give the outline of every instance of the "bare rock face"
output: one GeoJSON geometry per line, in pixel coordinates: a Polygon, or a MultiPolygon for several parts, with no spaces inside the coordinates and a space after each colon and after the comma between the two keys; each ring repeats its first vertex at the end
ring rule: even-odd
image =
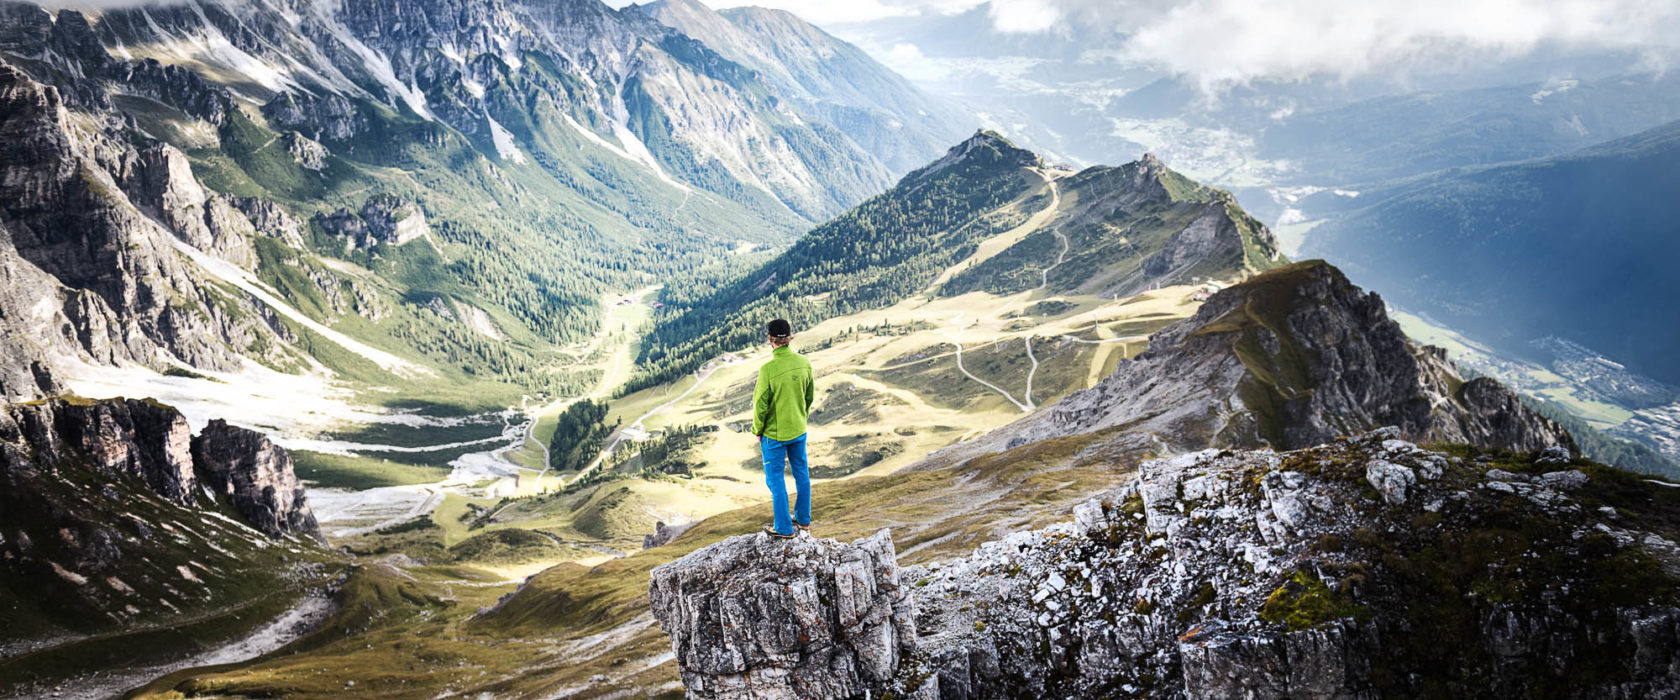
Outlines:
{"type": "Polygon", "coordinates": [[[319,97],[303,93],[286,92],[277,95],[262,108],[263,115],[278,125],[299,130],[311,140],[346,141],[365,131],[369,126],[369,121],[350,100],[340,95],[332,93],[319,97]]]}
{"type": "Polygon", "coordinates": [[[643,549],[649,549],[665,545],[690,528],[698,521],[676,525],[669,525],[662,521],[658,521],[655,528],[655,532],[644,536],[643,549]]]}
{"type": "Polygon", "coordinates": [[[317,215],[315,221],[326,232],[346,239],[346,248],[369,248],[381,242],[397,245],[408,243],[429,233],[430,229],[424,214],[417,205],[388,194],[378,194],[368,198],[361,209],[355,213],[345,209],[317,215]]]}
{"type": "Polygon", "coordinates": [[[1176,450],[1222,447],[1297,449],[1385,426],[1396,426],[1407,439],[1534,451],[1556,446],[1574,451],[1574,441],[1561,426],[1528,409],[1510,391],[1491,379],[1463,380],[1440,349],[1414,344],[1388,315],[1381,299],[1354,286],[1337,269],[1320,261],[1308,261],[1267,272],[1214,294],[1193,316],[1152,335],[1149,349],[1091,389],[1073,393],[1056,404],[952,452],[969,454],[1056,437],[1124,426],[1128,435],[1150,435],[1176,450]]]}
{"type": "Polygon", "coordinates": [[[9,613],[0,628],[0,657],[40,642],[57,643],[83,635],[132,630],[144,625],[173,625],[210,610],[221,610],[262,595],[287,592],[298,582],[319,575],[319,532],[284,452],[251,432],[219,425],[194,441],[188,423],[176,409],[148,400],[59,398],[0,406],[0,598],[9,613]]]}
{"type": "Polygon", "coordinates": [[[1208,450],[1145,463],[1131,484],[1075,508],[1073,521],[987,543],[965,559],[906,568],[904,579],[917,581],[919,648],[900,687],[921,687],[934,678],[941,698],[1051,697],[1368,698],[1521,694],[1544,684],[1560,697],[1668,697],[1679,691],[1680,549],[1675,547],[1674,501],[1636,475],[1552,455],[1500,458],[1507,472],[1486,461],[1419,449],[1391,428],[1295,452],[1208,450]],[[1603,497],[1631,507],[1625,514],[1596,507],[1603,497]]]}
{"type": "MultiPolygon", "coordinates": [[[[253,347],[270,347],[277,354],[284,337],[267,324],[251,300],[210,290],[203,275],[177,249],[178,241],[248,268],[255,263],[249,239],[256,231],[250,219],[226,197],[209,193],[195,180],[185,156],[173,147],[132,139],[110,123],[71,117],[65,92],[34,80],[14,66],[0,64],[0,214],[5,230],[0,239],[0,266],[10,267],[8,297],[27,303],[28,313],[0,317],[0,338],[7,353],[39,361],[46,370],[62,369],[60,361],[73,357],[95,363],[131,362],[161,369],[160,349],[197,368],[234,371],[243,366],[236,356],[253,347]]],[[[8,397],[25,398],[52,394],[13,379],[6,388],[8,397]]]]}
{"type": "Polygon", "coordinates": [[[206,484],[216,491],[226,494],[233,505],[254,528],[276,537],[289,533],[308,534],[320,539],[319,528],[301,484],[295,474],[290,454],[276,446],[260,433],[231,425],[218,418],[210,422],[198,437],[192,441],[192,456],[204,475],[206,484]]]}
{"type": "Polygon", "coordinates": [[[880,693],[893,678],[915,641],[914,607],[909,590],[902,584],[889,531],[845,545],[804,535],[791,540],[774,539],[762,534],[735,536],[653,570],[650,586],[653,613],[669,636],[691,698],[848,698],[880,693]]]}
{"type": "Polygon", "coordinates": [[[319,529],[287,452],[259,433],[215,420],[195,439],[185,418],[174,408],[148,400],[118,399],[98,401],[59,399],[7,405],[0,409],[0,473],[25,476],[53,473],[72,462],[106,478],[134,477],[143,481],[150,491],[175,504],[186,506],[200,504],[200,484],[224,495],[246,523],[272,537],[294,534],[320,539],[319,529]]]}
{"type": "Polygon", "coordinates": [[[141,478],[155,493],[177,504],[191,503],[197,482],[190,451],[191,431],[185,419],[174,409],[152,402],[135,399],[85,402],[56,399],[38,403],[7,405],[0,415],[0,469],[52,472],[65,460],[79,460],[106,477],[131,476],[141,478]]]}

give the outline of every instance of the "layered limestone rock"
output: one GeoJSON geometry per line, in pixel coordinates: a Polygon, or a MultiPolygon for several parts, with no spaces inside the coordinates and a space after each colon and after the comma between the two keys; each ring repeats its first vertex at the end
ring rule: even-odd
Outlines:
{"type": "Polygon", "coordinates": [[[733,537],[654,569],[650,586],[653,613],[669,636],[691,698],[851,698],[886,689],[915,640],[914,607],[897,565],[889,531],[847,544],[802,535],[787,541],[760,534],[733,537]]]}
{"type": "Polygon", "coordinates": [[[131,399],[91,402],[57,399],[36,403],[7,405],[0,413],[0,469],[9,472],[34,471],[52,472],[63,462],[76,461],[109,478],[134,477],[144,481],[153,492],[175,503],[186,504],[194,500],[197,481],[190,449],[192,436],[186,420],[174,409],[148,401],[131,399]]]}
{"type": "Polygon", "coordinates": [[[207,485],[227,498],[252,526],[275,537],[290,533],[307,534],[320,539],[319,529],[302,485],[295,475],[290,455],[260,433],[231,425],[220,419],[211,421],[191,445],[194,462],[203,474],[207,485]]]}
{"type": "MultiPolygon", "coordinates": [[[[269,348],[257,358],[279,362],[285,334],[269,325],[256,305],[242,294],[216,287],[176,250],[176,240],[244,266],[255,263],[248,240],[254,225],[230,200],[202,189],[181,152],[163,144],[135,147],[127,136],[114,137],[95,121],[71,116],[58,89],[35,81],[13,66],[0,66],[0,206],[7,240],[0,242],[0,258],[15,269],[33,267],[50,278],[50,283],[27,271],[15,274],[34,320],[0,318],[8,338],[36,336],[35,341],[7,344],[6,351],[41,363],[48,371],[73,358],[104,364],[129,362],[161,368],[160,349],[195,367],[232,371],[242,366],[237,356],[255,347],[269,348]],[[30,322],[54,329],[50,343],[23,326],[30,322]]],[[[13,387],[28,389],[14,380],[6,392],[13,397],[40,396],[49,391],[13,391],[13,387]]]]}
{"type": "Polygon", "coordinates": [[[970,443],[950,449],[944,461],[1066,435],[1122,428],[1128,436],[1158,440],[1173,451],[1214,446],[1296,449],[1388,425],[1397,426],[1406,439],[1533,451],[1553,446],[1575,447],[1564,428],[1532,411],[1494,379],[1463,380],[1440,349],[1414,344],[1388,315],[1381,299],[1354,286],[1334,266],[1311,260],[1268,272],[1214,294],[1193,316],[1151,335],[1150,348],[1090,389],[1073,393],[1054,405],[970,443]]]}
{"type": "MultiPolygon", "coordinates": [[[[1669,697],[1680,689],[1680,504],[1665,485],[1573,457],[1561,447],[1524,455],[1463,447],[1441,452],[1418,448],[1392,427],[1294,452],[1207,450],[1145,462],[1129,484],[1076,506],[1067,522],[985,543],[967,557],[870,575],[866,563],[854,567],[853,581],[908,583],[893,610],[914,610],[914,623],[860,635],[883,650],[893,635],[916,634],[891,680],[852,684],[852,661],[835,664],[830,630],[860,605],[841,577],[844,548],[803,538],[786,543],[755,535],[732,538],[655,570],[650,590],[655,614],[671,637],[687,688],[697,697],[855,697],[864,693],[951,700],[1035,697],[1282,698],[1459,697],[1478,694],[1519,695],[1544,685],[1561,697],[1669,697]]],[[[890,540],[877,535],[859,561],[892,562],[890,540]]]]}
{"type": "Polygon", "coordinates": [[[1638,512],[1597,507],[1610,492],[1662,489],[1624,472],[1573,461],[1565,453],[1503,460],[1510,473],[1483,461],[1420,449],[1389,429],[1293,453],[1206,451],[1145,463],[1131,485],[1077,506],[1072,522],[986,544],[966,559],[906,568],[905,580],[915,580],[920,646],[899,687],[921,687],[936,678],[940,698],[1052,697],[1408,697],[1521,692],[1539,682],[1581,697],[1660,697],[1680,690],[1680,618],[1673,506],[1633,492],[1638,512]]]}

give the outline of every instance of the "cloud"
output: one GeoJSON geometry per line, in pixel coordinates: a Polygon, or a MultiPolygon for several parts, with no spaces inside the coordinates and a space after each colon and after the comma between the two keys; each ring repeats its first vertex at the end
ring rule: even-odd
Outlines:
{"type": "Polygon", "coordinates": [[[990,0],[988,14],[996,31],[1007,33],[1036,33],[1045,32],[1057,26],[1062,17],[1061,9],[1051,0],[990,0]]]}
{"type": "Polygon", "coordinates": [[[1349,78],[1367,74],[1442,66],[1471,57],[1495,60],[1524,55],[1546,45],[1595,49],[1629,50],[1668,54],[1680,46],[1680,3],[1668,0],[1379,0],[1187,0],[1152,21],[1136,26],[1120,52],[1124,58],[1193,78],[1207,90],[1259,80],[1295,80],[1324,75],[1349,78]]]}
{"type": "Polygon", "coordinates": [[[1262,80],[1295,80],[1318,76],[1350,78],[1371,74],[1452,71],[1477,61],[1495,61],[1524,55],[1542,47],[1641,52],[1653,68],[1667,65],[1669,56],[1680,56],[1680,0],[988,0],[712,0],[715,7],[756,4],[787,9],[819,24],[868,22],[892,17],[950,15],[982,7],[996,34],[1043,35],[1043,41],[1085,40],[1080,48],[1130,64],[1142,64],[1187,77],[1209,89],[1262,80]]]}
{"type": "MultiPolygon", "coordinates": [[[[790,11],[805,20],[821,26],[863,22],[917,14],[927,7],[937,4],[937,0],[702,0],[707,6],[717,9],[745,6],[753,6],[790,11]]],[[[645,2],[649,0],[608,0],[609,5],[622,6],[635,2],[645,2]]]]}

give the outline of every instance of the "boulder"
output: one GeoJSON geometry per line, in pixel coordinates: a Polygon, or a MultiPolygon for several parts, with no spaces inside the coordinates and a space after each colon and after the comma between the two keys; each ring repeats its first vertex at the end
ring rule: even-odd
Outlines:
{"type": "Polygon", "coordinates": [[[653,612],[670,640],[691,698],[847,698],[881,694],[898,672],[901,661],[915,646],[914,606],[908,589],[902,585],[890,532],[885,530],[847,545],[802,534],[788,541],[759,534],[736,536],[694,552],[653,570],[649,590],[653,612]]]}

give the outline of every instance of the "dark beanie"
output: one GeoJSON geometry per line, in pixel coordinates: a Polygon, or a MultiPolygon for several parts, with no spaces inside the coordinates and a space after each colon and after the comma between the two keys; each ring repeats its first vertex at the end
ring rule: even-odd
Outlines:
{"type": "Polygon", "coordinates": [[[775,337],[782,338],[791,336],[791,327],[788,321],[784,319],[776,319],[769,322],[768,327],[768,335],[775,337]]]}

